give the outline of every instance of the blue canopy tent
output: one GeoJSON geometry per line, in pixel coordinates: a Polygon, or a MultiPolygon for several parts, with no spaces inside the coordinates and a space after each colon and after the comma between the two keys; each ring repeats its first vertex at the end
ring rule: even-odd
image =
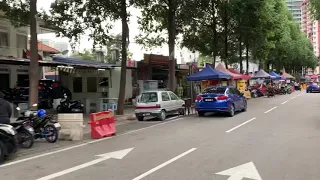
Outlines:
{"type": "Polygon", "coordinates": [[[206,66],[203,70],[195,74],[191,75],[187,77],[187,81],[197,81],[210,80],[227,79],[231,79],[231,76],[227,74],[221,72],[214,69],[210,66],[206,66]]]}
{"type": "Polygon", "coordinates": [[[270,72],[269,75],[273,78],[271,79],[281,80],[282,78],[280,75],[274,72],[270,72]]]}

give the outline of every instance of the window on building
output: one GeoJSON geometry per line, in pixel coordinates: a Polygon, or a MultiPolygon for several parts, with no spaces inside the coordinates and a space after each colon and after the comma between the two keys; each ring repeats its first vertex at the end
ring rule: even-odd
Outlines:
{"type": "Polygon", "coordinates": [[[82,85],[82,77],[74,77],[73,80],[73,92],[75,93],[79,93],[83,92],[82,85]]]}
{"type": "Polygon", "coordinates": [[[20,49],[27,49],[28,43],[28,39],[26,35],[18,34],[17,35],[17,48],[20,49]]]}
{"type": "Polygon", "coordinates": [[[0,32],[0,47],[8,47],[9,45],[9,34],[6,32],[0,32]]]}
{"type": "Polygon", "coordinates": [[[95,77],[87,77],[87,92],[97,92],[97,78],[95,77]]]}

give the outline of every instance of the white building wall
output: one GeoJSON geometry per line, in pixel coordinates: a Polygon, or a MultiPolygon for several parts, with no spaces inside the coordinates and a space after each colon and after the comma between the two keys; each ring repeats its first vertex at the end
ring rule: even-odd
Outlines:
{"type": "MultiPolygon", "coordinates": [[[[28,28],[26,27],[19,28],[17,29],[12,26],[9,21],[5,20],[0,20],[0,32],[3,33],[7,34],[8,40],[8,46],[6,46],[1,43],[0,44],[0,56],[5,56],[22,57],[23,49],[27,48],[28,47],[22,48],[22,47],[28,44],[27,40],[28,34],[28,28]],[[18,42],[17,39],[18,35],[21,35],[25,37],[25,41],[23,45],[22,44],[18,45],[17,42],[18,42]]],[[[0,37],[0,41],[5,41],[5,37],[1,36],[0,37]]],[[[21,42],[21,41],[22,40],[18,41],[21,42]]]]}
{"type": "MultiPolygon", "coordinates": [[[[111,79],[110,76],[109,70],[97,72],[98,71],[90,72],[81,72],[66,74],[61,73],[60,75],[61,83],[71,91],[73,99],[78,100],[90,99],[92,101],[96,101],[96,99],[101,98],[102,98],[102,93],[104,92],[108,92],[109,96],[109,98],[118,98],[119,95],[120,83],[121,68],[116,68],[111,70],[111,79]],[[87,77],[108,77],[109,79],[109,88],[100,88],[98,85],[97,92],[88,92],[87,89],[87,77]],[[76,77],[82,77],[82,92],[80,93],[74,93],[73,82],[73,78],[76,77]]],[[[132,71],[129,69],[127,69],[126,88],[125,100],[126,99],[128,99],[132,97],[132,71]]]]}

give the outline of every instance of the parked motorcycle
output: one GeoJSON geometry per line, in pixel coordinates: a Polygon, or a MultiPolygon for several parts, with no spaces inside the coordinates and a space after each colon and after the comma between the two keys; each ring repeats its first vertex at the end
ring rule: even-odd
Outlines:
{"type": "Polygon", "coordinates": [[[74,101],[69,99],[66,95],[65,93],[64,98],[61,99],[60,104],[61,105],[58,105],[56,109],[58,113],[83,113],[83,103],[82,105],[81,101],[74,101]]]}
{"type": "Polygon", "coordinates": [[[267,95],[267,97],[274,97],[275,95],[275,90],[272,88],[268,88],[267,95]]]}
{"type": "Polygon", "coordinates": [[[34,142],[34,129],[32,128],[30,120],[26,119],[19,119],[19,118],[14,122],[10,123],[10,124],[17,132],[18,142],[21,147],[26,148],[30,148],[33,146],[34,142]]]}
{"type": "Polygon", "coordinates": [[[42,109],[41,109],[37,111],[32,111],[28,110],[21,113],[21,116],[17,119],[24,120],[29,120],[31,123],[31,125],[34,129],[35,133],[34,137],[35,139],[42,138],[46,139],[46,141],[50,143],[54,143],[58,140],[59,130],[61,129],[61,125],[55,120],[52,119],[48,116],[46,111],[42,109]]]}
{"type": "Polygon", "coordinates": [[[286,88],[286,92],[287,94],[291,94],[292,92],[291,86],[289,84],[286,88]]]}
{"type": "Polygon", "coordinates": [[[17,139],[18,139],[16,130],[10,125],[0,124],[0,164],[4,162],[5,158],[9,155],[13,154],[17,151],[18,147],[18,143],[17,139]]]}

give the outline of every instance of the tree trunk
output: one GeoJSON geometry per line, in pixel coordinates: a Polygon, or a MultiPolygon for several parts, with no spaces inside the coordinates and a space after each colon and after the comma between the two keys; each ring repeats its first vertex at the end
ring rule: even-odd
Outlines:
{"type": "Polygon", "coordinates": [[[249,43],[247,43],[246,46],[246,73],[248,76],[249,72],[249,43]]]}
{"type": "Polygon", "coordinates": [[[30,31],[31,37],[30,52],[31,50],[29,73],[29,105],[31,109],[35,109],[37,107],[32,107],[33,104],[38,104],[38,92],[40,75],[38,59],[38,52],[37,31],[37,0],[30,0],[30,31]]]}
{"type": "Polygon", "coordinates": [[[217,49],[217,25],[215,4],[215,0],[211,0],[212,9],[213,27],[212,26],[213,30],[213,61],[212,63],[214,68],[216,65],[217,49]]]}
{"type": "Polygon", "coordinates": [[[175,18],[175,0],[169,0],[168,20],[168,29],[167,27],[169,38],[168,44],[169,48],[169,82],[168,84],[169,90],[174,91],[175,91],[175,82],[174,84],[175,78],[175,43],[176,35],[175,18]]]}
{"type": "Polygon", "coordinates": [[[129,31],[127,21],[127,17],[126,0],[121,0],[121,11],[122,31],[122,41],[121,39],[122,44],[122,48],[121,52],[122,56],[121,67],[120,88],[119,92],[118,105],[117,114],[119,115],[123,115],[124,111],[125,96],[126,82],[126,74],[127,68],[126,70],[127,64],[127,39],[129,31]]]}
{"type": "Polygon", "coordinates": [[[225,50],[224,54],[225,58],[225,66],[227,70],[228,68],[228,14],[227,9],[228,3],[229,2],[225,1],[224,17],[224,42],[225,50]]]}
{"type": "Polygon", "coordinates": [[[239,39],[239,59],[240,69],[240,73],[243,73],[243,69],[242,56],[243,53],[242,48],[242,36],[240,32],[239,39]]]}

